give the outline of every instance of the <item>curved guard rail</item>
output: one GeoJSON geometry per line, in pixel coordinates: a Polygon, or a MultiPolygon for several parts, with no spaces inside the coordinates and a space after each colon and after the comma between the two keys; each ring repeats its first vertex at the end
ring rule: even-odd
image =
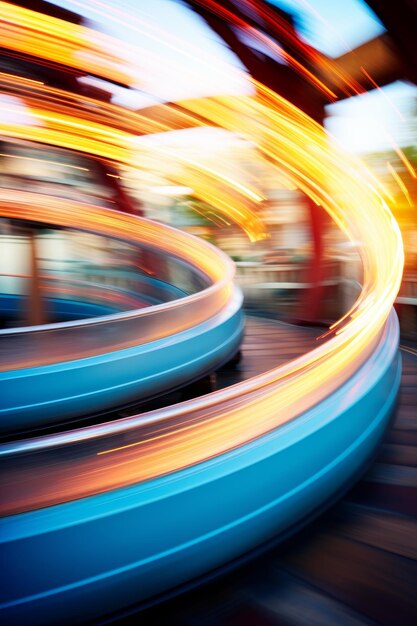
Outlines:
{"type": "Polygon", "coordinates": [[[8,370],[65,361],[113,351],[149,342],[169,336],[208,320],[226,306],[233,292],[234,265],[228,257],[209,244],[192,236],[173,229],[167,226],[111,210],[27,192],[9,194],[5,192],[0,201],[0,214],[7,217],[53,223],[60,226],[73,227],[119,238],[132,244],[138,244],[161,250],[178,258],[207,278],[207,286],[204,290],[172,302],[103,318],[71,322],[65,325],[47,325],[0,331],[0,368],[8,370]],[[42,342],[47,346],[47,350],[42,350],[42,342]]]}
{"type": "Polygon", "coordinates": [[[63,421],[67,418],[84,415],[152,396],[188,383],[209,373],[229,360],[237,352],[242,339],[244,324],[241,292],[236,289],[227,305],[218,313],[205,322],[192,326],[185,330],[168,337],[105,354],[37,367],[32,367],[0,373],[0,387],[2,395],[2,404],[0,409],[1,431],[9,433],[63,421]]]}
{"type": "MultiPolygon", "coordinates": [[[[75,224],[79,228],[117,237],[132,244],[140,244],[176,258],[184,280],[184,270],[196,276],[194,284],[206,284],[200,291],[164,303],[90,319],[4,330],[0,331],[0,419],[0,430],[10,432],[66,419],[157,394],[203,376],[231,358],[238,349],[243,334],[242,295],[233,283],[234,267],[229,258],[206,242],[166,226],[106,209],[29,193],[7,197],[7,192],[0,202],[0,213],[11,217],[50,222],[64,226],[75,224]]],[[[151,289],[147,283],[145,292],[151,289]]]]}
{"type": "MultiPolygon", "coordinates": [[[[74,441],[64,445],[60,436],[1,447],[4,485],[3,514],[37,508],[32,511],[6,517],[0,521],[2,551],[8,565],[6,578],[1,590],[3,616],[11,623],[51,624],[59,613],[61,623],[73,623],[77,614],[88,620],[136,603],[184,582],[224,563],[271,537],[289,532],[338,493],[366,463],[384,431],[394,405],[400,377],[399,332],[397,320],[393,312],[374,350],[364,365],[344,384],[320,403],[301,413],[298,418],[240,446],[196,465],[141,483],[53,506],[39,507],[67,497],[69,482],[76,481],[79,497],[86,491],[82,483],[94,481],[104,471],[95,462],[106,443],[105,426],[101,427],[102,438],[85,441],[84,455],[74,441]],[[72,466],[75,472],[74,478],[69,474],[72,466]]],[[[113,450],[114,471],[126,473],[128,468],[146,461],[137,446],[130,458],[113,450]]],[[[154,437],[153,446],[161,452],[163,445],[154,437]]],[[[226,421],[223,436],[228,436],[226,421]]],[[[191,412],[189,428],[195,417],[191,412]]],[[[159,432],[163,436],[164,422],[159,432]]]]}

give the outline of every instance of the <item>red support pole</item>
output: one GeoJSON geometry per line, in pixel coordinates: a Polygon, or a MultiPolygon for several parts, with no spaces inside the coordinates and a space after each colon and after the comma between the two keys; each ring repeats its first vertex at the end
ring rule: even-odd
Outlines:
{"type": "Polygon", "coordinates": [[[322,207],[316,205],[308,196],[306,199],[310,217],[310,224],[313,247],[313,250],[307,271],[306,282],[310,285],[303,293],[297,305],[294,322],[299,323],[316,324],[323,321],[324,313],[324,299],[326,272],[326,267],[324,261],[324,244],[323,237],[327,220],[327,215],[322,207]]]}
{"type": "Polygon", "coordinates": [[[43,308],[42,294],[38,262],[36,248],[36,231],[30,228],[28,235],[30,251],[30,271],[28,295],[28,306],[27,317],[29,325],[40,325],[46,323],[44,307],[43,308]]]}

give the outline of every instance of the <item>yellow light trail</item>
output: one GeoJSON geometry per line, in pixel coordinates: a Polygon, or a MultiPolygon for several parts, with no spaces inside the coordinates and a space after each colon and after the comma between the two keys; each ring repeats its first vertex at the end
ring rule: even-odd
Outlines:
{"type": "Polygon", "coordinates": [[[387,161],[386,166],[387,164],[387,168],[403,193],[410,207],[411,205],[412,208],[413,204],[408,189],[399,175],[393,167],[390,162],[387,161]]]}
{"type": "Polygon", "coordinates": [[[409,160],[399,146],[395,143],[393,139],[389,136],[392,145],[394,150],[401,160],[411,176],[415,179],[417,178],[417,175],[415,170],[409,160]]]}
{"type": "MultiPolygon", "coordinates": [[[[24,105],[25,114],[33,118],[33,124],[4,121],[0,121],[0,131],[6,136],[35,141],[80,151],[110,160],[131,168],[143,169],[143,161],[148,153],[162,159],[183,163],[188,170],[185,175],[194,180],[192,187],[196,196],[208,203],[213,203],[213,180],[219,189],[217,208],[242,227],[252,240],[265,238],[265,230],[254,206],[263,200],[263,196],[256,190],[252,189],[242,180],[226,175],[217,164],[209,164],[196,154],[192,157],[183,150],[173,150],[157,144],[141,145],[134,133],[141,134],[171,130],[167,124],[157,121],[153,121],[139,113],[126,112],[120,107],[95,101],[91,98],[82,100],[95,105],[82,108],[74,97],[59,89],[36,85],[36,92],[31,88],[28,96],[27,83],[0,73],[0,81],[10,89],[17,86],[18,91],[22,96],[22,104],[3,106],[3,111],[8,113],[15,121],[19,119],[20,107],[24,105]],[[38,101],[48,108],[40,108],[38,101]]],[[[184,184],[184,174],[178,172],[174,182],[184,184]]],[[[201,121],[189,115],[188,126],[192,117],[195,126],[203,126],[201,121]]]]}
{"type": "Polygon", "coordinates": [[[16,51],[49,60],[124,84],[131,84],[134,80],[133,74],[122,67],[122,62],[118,54],[113,54],[110,50],[117,50],[117,40],[91,29],[5,2],[0,2],[0,22],[2,26],[0,36],[0,45],[16,51]]]}
{"type": "MultiPolygon", "coordinates": [[[[260,162],[266,162],[325,209],[352,242],[359,241],[364,277],[361,293],[351,310],[334,326],[332,337],[307,354],[281,367],[229,388],[189,402],[97,427],[55,436],[51,445],[83,445],[92,440],[95,444],[90,453],[50,467],[54,481],[40,480],[33,468],[11,506],[13,511],[35,508],[147,480],[191,466],[257,439],[301,414],[327,397],[363,366],[367,376],[366,363],[384,332],[384,326],[400,286],[404,258],[400,231],[386,203],[361,163],[330,145],[323,129],[295,107],[263,85],[253,81],[255,95],[190,99],[177,103],[190,119],[226,129],[256,146],[260,162]]],[[[130,138],[126,137],[129,149],[119,143],[124,134],[82,121],[56,114],[53,119],[35,108],[33,114],[47,126],[26,127],[16,124],[5,128],[6,134],[33,132],[32,138],[96,154],[138,168],[138,162],[131,163],[133,152],[130,138]],[[88,138],[95,128],[96,140],[88,138]]],[[[209,199],[212,205],[238,220],[255,237],[259,235],[253,203],[241,204],[237,214],[232,211],[237,187],[226,179],[217,163],[208,173],[203,167],[185,169],[177,182],[195,189],[200,185],[200,195],[209,199]]],[[[100,216],[92,210],[90,216],[79,217],[94,230],[94,219],[98,227],[112,231],[116,220],[99,208],[100,216]]],[[[8,215],[13,208],[19,216],[18,201],[2,198],[8,215]]],[[[166,244],[171,252],[175,253],[176,241],[166,244]]],[[[178,159],[186,161],[187,155],[178,150],[178,159]]],[[[41,206],[36,208],[40,219],[44,218],[41,206]]],[[[204,257],[196,253],[198,263],[204,262],[204,257]]],[[[171,109],[161,106],[161,116],[171,109]]]]}

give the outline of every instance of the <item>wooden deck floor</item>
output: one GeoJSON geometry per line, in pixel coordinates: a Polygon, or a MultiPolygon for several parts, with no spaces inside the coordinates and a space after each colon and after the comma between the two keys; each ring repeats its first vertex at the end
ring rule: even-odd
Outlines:
{"type": "Polygon", "coordinates": [[[248,316],[246,320],[245,334],[241,349],[241,357],[237,364],[229,364],[219,370],[212,376],[214,389],[222,388],[260,374],[291,360],[316,347],[317,343],[316,338],[323,331],[315,328],[296,327],[281,322],[248,316]]]}

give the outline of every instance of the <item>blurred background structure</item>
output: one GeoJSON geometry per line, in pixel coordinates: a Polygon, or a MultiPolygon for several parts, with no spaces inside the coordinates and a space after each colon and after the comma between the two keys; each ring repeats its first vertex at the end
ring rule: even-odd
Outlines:
{"type": "MultiPolygon", "coordinates": [[[[149,135],[146,143],[140,142],[140,169],[118,168],[96,157],[91,161],[84,155],[9,139],[2,147],[3,185],[31,189],[113,205],[132,212],[164,221],[215,242],[237,261],[239,283],[244,287],[247,304],[287,319],[323,323],[336,319],[345,311],[355,294],[351,283],[360,279],[353,260],[354,252],[322,211],[308,197],[288,188],[242,138],[212,129],[188,128],[181,118],[181,130],[149,135]],[[262,242],[250,242],[238,224],[197,195],[198,191],[171,181],[189,176],[193,158],[203,141],[206,167],[219,160],[228,175],[251,181],[259,189],[263,199],[256,208],[269,236],[262,242]],[[175,159],[177,146],[188,160],[175,159]]],[[[358,153],[377,178],[401,227],[406,248],[406,270],[398,304],[404,337],[415,338],[414,318],[416,236],[415,221],[415,116],[416,98],[413,36],[414,8],[404,1],[392,11],[377,3],[373,6],[354,1],[333,9],[330,2],[266,4],[264,8],[232,1],[228,3],[193,3],[185,4],[157,2],[154,7],[138,7],[157,33],[171,19],[171,33],[178,41],[189,24],[196,29],[190,43],[198,40],[202,59],[213,49],[221,64],[231,57],[234,66],[245,68],[252,77],[294,103],[314,119],[325,124],[335,141],[358,153]]],[[[145,118],[160,118],[162,105],[164,123],[175,123],[180,99],[199,96],[204,88],[208,95],[224,92],[224,69],[213,66],[204,84],[182,77],[168,83],[165,67],[153,79],[150,73],[155,37],[152,32],[144,35],[142,46],[149,54],[141,71],[141,90],[75,70],[56,61],[47,63],[24,50],[4,50],[3,73],[28,78],[82,97],[97,97],[100,101],[121,103],[137,110],[145,118]],[[144,94],[146,84],[150,94],[157,93],[160,104],[142,105],[153,96],[144,94]]],[[[68,11],[72,3],[51,4],[16,3],[75,24],[88,24],[91,19],[106,32],[120,33],[117,19],[108,22],[95,7],[84,7],[82,13],[68,11]]],[[[228,90],[249,90],[242,77],[228,90]]],[[[16,95],[2,95],[3,101],[17,104],[16,95]]],[[[176,51],[181,64],[181,50],[176,51]]]]}

